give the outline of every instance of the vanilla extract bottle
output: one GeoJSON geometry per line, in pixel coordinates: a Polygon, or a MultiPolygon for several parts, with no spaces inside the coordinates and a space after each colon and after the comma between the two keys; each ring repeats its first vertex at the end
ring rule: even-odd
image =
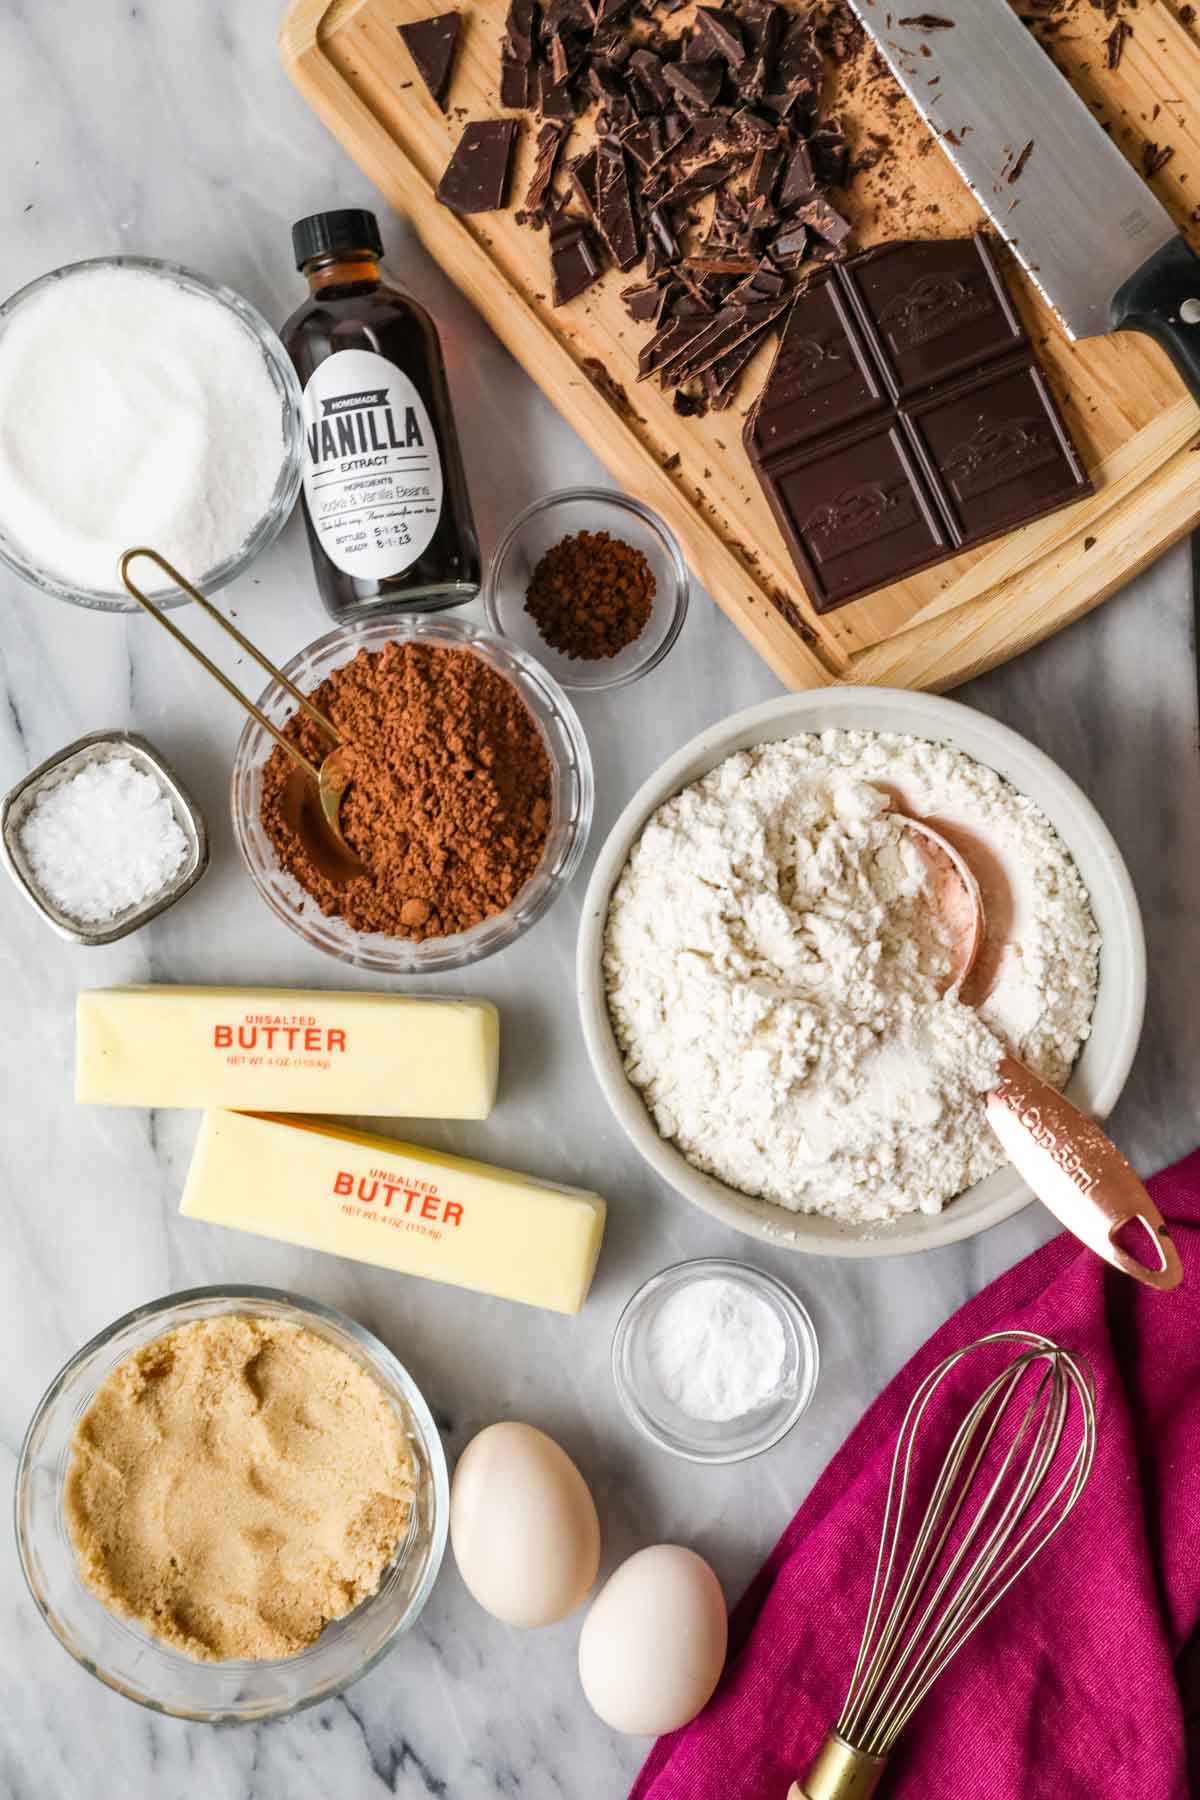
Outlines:
{"type": "Polygon", "coordinates": [[[438,335],[428,312],[381,277],[382,242],[374,213],[348,209],[312,215],[292,227],[296,264],[309,281],[310,297],[288,320],[281,334],[303,389],[303,485],[305,520],[312,559],[325,608],[337,620],[361,617],[386,606],[430,612],[465,603],[480,591],[480,556],[438,335]]]}

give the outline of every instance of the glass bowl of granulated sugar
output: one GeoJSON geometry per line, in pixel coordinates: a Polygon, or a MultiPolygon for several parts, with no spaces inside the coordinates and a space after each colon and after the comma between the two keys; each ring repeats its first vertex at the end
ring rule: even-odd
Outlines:
{"type": "MultiPolygon", "coordinates": [[[[293,508],[300,487],[302,434],[299,383],[281,342],[257,311],[233,291],[177,264],[123,255],[70,264],[27,285],[0,306],[0,559],[43,592],[78,605],[108,611],[137,610],[119,582],[118,559],[131,546],[149,544],[209,593],[233,581],[276,536],[293,508]]],[[[183,602],[180,591],[168,584],[149,592],[165,606],[183,602]]]]}

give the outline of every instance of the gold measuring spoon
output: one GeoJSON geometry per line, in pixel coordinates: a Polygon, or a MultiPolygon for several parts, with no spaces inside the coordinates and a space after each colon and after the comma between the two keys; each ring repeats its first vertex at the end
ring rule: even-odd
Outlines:
{"type": "MultiPolygon", "coordinates": [[[[1008,1054],[1001,1061],[998,1086],[985,1097],[986,1117],[1008,1156],[1035,1194],[1074,1236],[1117,1269],[1160,1292],[1175,1289],[1183,1279],[1182,1264],[1162,1215],[1133,1169],[1098,1124],[1016,1058],[1008,1054]],[[1122,1229],[1139,1223],[1154,1245],[1159,1264],[1156,1269],[1138,1260],[1119,1240],[1122,1229]]],[[[980,885],[966,858],[933,825],[899,811],[896,815],[915,838],[926,866],[931,899],[951,939],[951,970],[945,987],[962,989],[977,964],[986,939],[987,919],[980,885]]],[[[976,1005],[986,994],[965,1001],[976,1005]]]]}
{"type": "Polygon", "coordinates": [[[295,766],[284,793],[284,814],[316,867],[330,880],[342,885],[365,871],[365,865],[345,840],[339,819],[343,797],[353,778],[351,754],[328,719],[233,623],[155,549],[140,545],[126,551],[119,560],[120,579],[131,596],[246,710],[283,750],[295,766]],[[203,609],[229,636],[290,694],[304,712],[322,729],[334,746],[318,766],[313,764],[176,624],[130,579],[129,566],[136,558],[146,558],[203,609]]]}

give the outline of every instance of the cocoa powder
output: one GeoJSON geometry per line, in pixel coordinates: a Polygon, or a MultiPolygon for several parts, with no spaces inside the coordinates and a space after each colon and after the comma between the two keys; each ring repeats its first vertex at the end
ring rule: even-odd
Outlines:
{"type": "Polygon", "coordinates": [[[526,594],[525,611],[532,617],[544,641],[572,660],[594,660],[613,657],[639,636],[651,616],[656,587],[655,576],[643,552],[605,531],[583,531],[564,538],[545,552],[534,569],[526,594]]]}
{"type": "MultiPolygon", "coordinates": [[[[514,686],[472,651],[407,641],[360,654],[326,678],[310,696],[351,750],[354,777],[342,803],[341,824],[346,840],[366,865],[366,874],[338,886],[314,863],[295,831],[286,795],[293,764],[277,746],[264,767],[261,819],[283,866],[329,916],[340,916],[353,929],[419,941],[462,932],[507,908],[536,869],[546,844],[551,814],[551,767],[536,722],[514,686]]],[[[319,763],[330,747],[324,732],[298,711],[283,729],[310,760],[319,763]]]]}

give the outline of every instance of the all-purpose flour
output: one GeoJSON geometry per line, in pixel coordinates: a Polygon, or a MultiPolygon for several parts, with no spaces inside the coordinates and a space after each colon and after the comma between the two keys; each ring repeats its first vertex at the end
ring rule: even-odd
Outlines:
{"type": "Polygon", "coordinates": [[[614,891],[606,932],[605,965],[610,1010],[631,1081],[641,1090],[658,1128],[693,1164],[745,1192],[785,1206],[858,1221],[883,1220],[917,1208],[931,1213],[1004,1162],[981,1105],[1006,1047],[1055,1085],[1064,1083],[1088,1031],[1096,995],[1099,940],[1085,890],[1065,847],[1038,807],[995,773],[947,746],[889,734],[831,731],[737,753],[660,808],[646,826],[614,891]],[[949,946],[929,901],[926,870],[912,837],[890,810],[893,797],[907,810],[950,828],[981,879],[990,918],[1006,943],[991,993],[978,1012],[943,993],[949,946]]]}

